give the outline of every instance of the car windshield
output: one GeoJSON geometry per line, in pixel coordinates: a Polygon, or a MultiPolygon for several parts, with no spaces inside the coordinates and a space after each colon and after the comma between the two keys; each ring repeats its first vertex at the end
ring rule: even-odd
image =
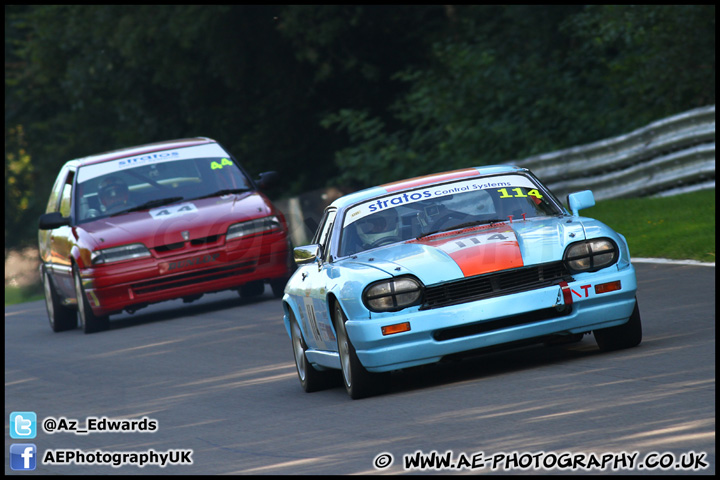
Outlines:
{"type": "Polygon", "coordinates": [[[392,194],[355,205],[346,211],[341,235],[339,256],[346,256],[388,244],[422,237],[449,230],[477,225],[528,219],[534,217],[562,215],[562,211],[531,178],[517,173],[497,176],[477,178],[438,185],[427,186],[419,189],[392,194]]]}
{"type": "Polygon", "coordinates": [[[142,156],[126,158],[85,166],[79,169],[74,194],[74,204],[77,224],[103,217],[123,214],[127,212],[155,208],[174,203],[251,190],[251,184],[243,172],[218,145],[205,145],[170,151],[158,152],[142,156]]]}

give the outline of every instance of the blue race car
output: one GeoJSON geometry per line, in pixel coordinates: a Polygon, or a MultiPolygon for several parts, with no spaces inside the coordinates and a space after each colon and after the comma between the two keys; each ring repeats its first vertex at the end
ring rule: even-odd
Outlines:
{"type": "Polygon", "coordinates": [[[298,268],[287,284],[283,298],[284,322],[292,343],[300,383],[307,392],[331,387],[340,369],[347,392],[354,399],[378,393],[387,385],[386,375],[391,371],[437,362],[447,356],[530,341],[576,340],[592,331],[601,351],[638,346],[643,335],[636,295],[636,277],[625,238],[597,220],[579,216],[578,211],[595,205],[591,190],[568,195],[569,210],[527,169],[510,166],[488,166],[435,174],[366,189],[337,199],[326,210],[311,245],[294,248],[294,255],[298,268]]]}

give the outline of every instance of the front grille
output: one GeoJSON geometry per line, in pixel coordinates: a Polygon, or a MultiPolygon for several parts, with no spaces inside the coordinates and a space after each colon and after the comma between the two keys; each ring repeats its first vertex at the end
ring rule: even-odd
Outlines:
{"type": "Polygon", "coordinates": [[[208,282],[228,277],[250,273],[255,270],[257,262],[251,261],[249,262],[230,264],[208,269],[194,270],[182,274],[157,278],[153,280],[137,283],[132,286],[134,294],[141,295],[163,290],[208,282]]]}
{"type": "Polygon", "coordinates": [[[210,244],[215,243],[221,238],[221,235],[213,235],[207,237],[191,240],[191,245],[194,246],[198,246],[210,244]]]}
{"type": "Polygon", "coordinates": [[[553,319],[565,317],[572,314],[572,306],[564,306],[557,309],[555,307],[520,314],[504,318],[444,329],[436,331],[433,335],[434,339],[438,341],[443,341],[475,335],[523,325],[528,325],[553,319]]]}
{"type": "MultiPolygon", "coordinates": [[[[222,235],[213,235],[211,236],[189,240],[190,247],[209,246],[218,242],[222,237],[222,235]]],[[[164,245],[160,245],[153,247],[157,254],[162,255],[169,252],[178,253],[173,251],[186,247],[186,242],[184,241],[164,245]]]]}
{"type": "Polygon", "coordinates": [[[527,291],[554,285],[563,280],[569,282],[573,280],[563,262],[555,262],[476,276],[439,285],[426,287],[424,294],[424,301],[421,309],[427,309],[436,308],[527,291]]]}
{"type": "Polygon", "coordinates": [[[186,244],[183,242],[178,242],[176,243],[170,244],[157,246],[155,247],[155,251],[160,254],[183,248],[186,244]]]}

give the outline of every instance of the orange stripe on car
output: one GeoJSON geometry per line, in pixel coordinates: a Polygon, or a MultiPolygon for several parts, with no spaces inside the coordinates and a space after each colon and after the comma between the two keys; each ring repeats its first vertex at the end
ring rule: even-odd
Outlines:
{"type": "Polygon", "coordinates": [[[421,186],[428,185],[461,178],[477,176],[479,175],[478,169],[473,168],[468,169],[463,169],[447,172],[440,174],[434,174],[417,177],[401,181],[381,185],[388,193],[421,186]]]}
{"type": "Polygon", "coordinates": [[[473,276],[513,268],[518,268],[524,265],[517,238],[513,230],[507,224],[498,227],[488,228],[475,228],[463,230],[454,234],[442,234],[421,239],[413,242],[435,247],[445,252],[457,263],[465,277],[473,276]]]}

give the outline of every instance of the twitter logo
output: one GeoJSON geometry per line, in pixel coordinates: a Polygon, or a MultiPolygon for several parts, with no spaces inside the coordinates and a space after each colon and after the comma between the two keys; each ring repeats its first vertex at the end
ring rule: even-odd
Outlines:
{"type": "Polygon", "coordinates": [[[31,439],[36,437],[37,429],[37,418],[35,412],[12,412],[10,415],[10,422],[9,429],[11,438],[20,439],[31,439]]]}

